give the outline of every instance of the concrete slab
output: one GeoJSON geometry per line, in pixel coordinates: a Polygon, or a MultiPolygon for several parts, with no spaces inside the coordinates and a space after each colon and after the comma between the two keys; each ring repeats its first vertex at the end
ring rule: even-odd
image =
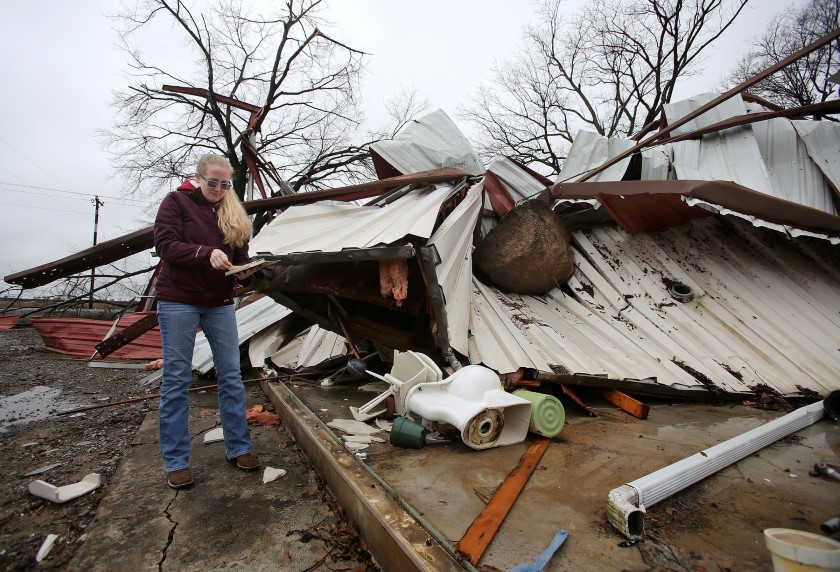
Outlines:
{"type": "Polygon", "coordinates": [[[87,531],[87,540],[67,569],[76,571],[117,570],[207,570],[223,568],[254,570],[305,570],[325,556],[328,549],[317,539],[301,543],[301,535],[289,531],[310,529],[315,526],[326,532],[337,517],[324,501],[323,486],[307,460],[282,427],[251,427],[253,449],[263,465],[284,468],[288,474],[272,483],[262,484],[262,470],[245,473],[225,460],[223,443],[203,444],[203,432],[219,424],[214,394],[197,395],[191,402],[190,421],[193,448],[191,463],[195,483],[192,488],[176,491],[168,488],[158,446],[156,413],[147,416],[102,501],[95,520],[87,531]]]}
{"type": "Polygon", "coordinates": [[[449,550],[438,541],[439,536],[414,512],[394,494],[386,483],[379,479],[344,446],[342,441],[321,421],[282,383],[261,382],[261,386],[277,409],[279,415],[346,512],[348,518],[359,530],[371,553],[383,570],[404,572],[460,570],[462,566],[449,550]]]}
{"type": "MultiPolygon", "coordinates": [[[[807,470],[819,461],[837,462],[840,455],[840,427],[825,420],[765,449],[650,508],[645,522],[651,540],[637,546],[623,547],[624,538],[607,523],[605,498],[610,490],[781,415],[736,405],[670,404],[652,402],[649,420],[640,421],[606,403],[593,401],[598,417],[589,418],[569,406],[566,428],[554,440],[479,564],[505,569],[535,559],[559,529],[569,530],[569,538],[545,570],[645,570],[666,564],[691,569],[773,570],[761,533],[765,527],[785,527],[816,531],[823,521],[840,513],[837,483],[809,476],[807,470]]],[[[449,542],[455,544],[484,506],[481,496],[487,498],[517,464],[531,440],[523,444],[475,452],[457,441],[413,450],[373,442],[364,461],[408,505],[449,542]]],[[[377,387],[342,384],[327,388],[302,385],[293,388],[296,395],[324,421],[346,416],[347,407],[367,402],[377,387]]]]}

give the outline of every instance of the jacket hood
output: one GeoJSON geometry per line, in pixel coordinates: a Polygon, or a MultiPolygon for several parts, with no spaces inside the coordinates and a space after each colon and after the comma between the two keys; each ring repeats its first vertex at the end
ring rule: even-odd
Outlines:
{"type": "Polygon", "coordinates": [[[176,191],[182,191],[196,202],[200,204],[213,206],[214,208],[218,207],[218,203],[212,203],[205,198],[199,187],[193,179],[187,178],[180,184],[176,191]]]}
{"type": "Polygon", "coordinates": [[[186,178],[177,189],[179,191],[194,191],[199,189],[199,187],[195,185],[194,181],[190,178],[186,178]]]}

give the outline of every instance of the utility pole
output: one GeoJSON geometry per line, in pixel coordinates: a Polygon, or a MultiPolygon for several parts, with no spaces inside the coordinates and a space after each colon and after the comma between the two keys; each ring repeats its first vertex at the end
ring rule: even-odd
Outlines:
{"type": "MultiPolygon", "coordinates": [[[[104,202],[100,201],[97,194],[91,202],[95,207],[95,215],[93,237],[93,246],[97,244],[98,227],[99,219],[99,210],[101,206],[104,206],[104,202]]],[[[93,298],[95,285],[95,267],[91,269],[90,288],[89,305],[89,309],[93,309],[93,298]]]]}

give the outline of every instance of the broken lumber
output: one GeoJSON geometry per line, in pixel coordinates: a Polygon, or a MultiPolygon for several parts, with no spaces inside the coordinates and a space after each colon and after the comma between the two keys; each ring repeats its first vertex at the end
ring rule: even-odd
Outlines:
{"type": "Polygon", "coordinates": [[[464,555],[474,566],[478,563],[487,548],[542,457],[551,441],[548,437],[538,437],[521,458],[517,467],[513,469],[499,486],[484,509],[476,518],[456,546],[456,550],[464,555]]]}
{"type": "Polygon", "coordinates": [[[606,399],[624,411],[641,420],[647,419],[649,411],[649,406],[637,400],[622,392],[615,389],[603,388],[598,388],[599,393],[606,399]]]}

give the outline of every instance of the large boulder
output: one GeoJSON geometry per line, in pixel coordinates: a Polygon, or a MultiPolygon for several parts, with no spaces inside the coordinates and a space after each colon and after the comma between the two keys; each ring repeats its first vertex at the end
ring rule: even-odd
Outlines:
{"type": "Polygon", "coordinates": [[[516,207],[503,217],[478,245],[474,253],[474,262],[480,276],[504,291],[522,294],[542,294],[566,282],[575,273],[569,232],[557,214],[542,200],[531,200],[516,207]]]}

